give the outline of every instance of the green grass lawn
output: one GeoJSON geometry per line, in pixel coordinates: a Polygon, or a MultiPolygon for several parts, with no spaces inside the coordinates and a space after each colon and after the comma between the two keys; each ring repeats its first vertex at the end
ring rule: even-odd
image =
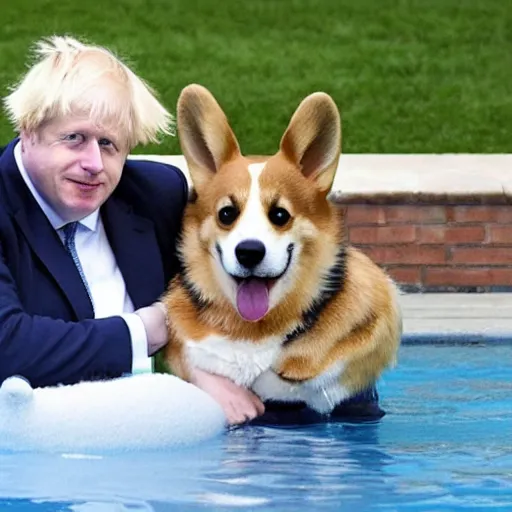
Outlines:
{"type": "MultiPolygon", "coordinates": [[[[3,96],[25,68],[25,53],[34,40],[52,33],[70,33],[110,47],[129,59],[133,66],[159,93],[163,101],[173,112],[180,89],[190,82],[198,82],[211,89],[227,112],[245,153],[273,153],[292,112],[304,96],[318,89],[331,93],[341,110],[343,123],[343,150],[348,153],[512,152],[512,0],[254,0],[246,2],[235,0],[120,0],[112,1],[0,0],[0,84],[3,96]]],[[[169,138],[163,145],[138,148],[135,152],[180,153],[177,138],[169,138]]],[[[4,115],[0,120],[0,145],[14,135],[4,115]]]]}

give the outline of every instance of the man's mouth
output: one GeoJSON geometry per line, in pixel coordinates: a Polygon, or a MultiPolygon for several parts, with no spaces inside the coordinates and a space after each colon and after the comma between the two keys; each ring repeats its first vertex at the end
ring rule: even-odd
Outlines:
{"type": "Polygon", "coordinates": [[[93,190],[97,188],[102,184],[100,183],[92,183],[84,181],[68,178],[69,181],[74,184],[80,187],[81,189],[86,190],[93,190]]]}

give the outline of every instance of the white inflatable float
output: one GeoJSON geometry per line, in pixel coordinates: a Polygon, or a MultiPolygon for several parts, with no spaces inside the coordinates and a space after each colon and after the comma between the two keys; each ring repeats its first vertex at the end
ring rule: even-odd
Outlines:
{"type": "Polygon", "coordinates": [[[33,389],[25,379],[16,376],[5,379],[0,388],[0,450],[89,453],[163,449],[200,443],[218,435],[225,429],[226,419],[221,407],[208,395],[196,387],[171,375],[147,373],[130,376],[107,381],[85,382],[73,385],[33,389]]]}

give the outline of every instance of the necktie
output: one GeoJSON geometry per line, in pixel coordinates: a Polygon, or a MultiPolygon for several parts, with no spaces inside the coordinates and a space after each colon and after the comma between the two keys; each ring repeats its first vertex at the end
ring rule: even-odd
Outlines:
{"type": "Polygon", "coordinates": [[[78,222],[72,222],[67,224],[62,228],[64,236],[64,245],[66,249],[71,255],[86,289],[90,299],[92,306],[93,304],[92,297],[86,278],[77,253],[75,242],[75,237],[78,226],[78,222]]]}

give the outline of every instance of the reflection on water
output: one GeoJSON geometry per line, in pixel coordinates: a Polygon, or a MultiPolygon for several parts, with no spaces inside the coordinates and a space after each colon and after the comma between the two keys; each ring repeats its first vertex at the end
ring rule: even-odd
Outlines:
{"type": "Polygon", "coordinates": [[[133,502],[214,503],[228,505],[260,506],[268,503],[297,506],[305,501],[315,502],[330,501],[334,493],[341,493],[353,503],[365,503],[364,496],[358,496],[356,487],[362,485],[385,486],[381,467],[391,458],[378,449],[378,425],[353,426],[330,425],[304,429],[288,429],[284,430],[261,427],[234,430],[213,443],[177,452],[114,455],[105,456],[10,454],[0,454],[0,477],[2,491],[5,497],[50,499],[54,501],[110,501],[113,495],[127,503],[133,502]],[[269,498],[268,489],[273,491],[269,498]]]}

